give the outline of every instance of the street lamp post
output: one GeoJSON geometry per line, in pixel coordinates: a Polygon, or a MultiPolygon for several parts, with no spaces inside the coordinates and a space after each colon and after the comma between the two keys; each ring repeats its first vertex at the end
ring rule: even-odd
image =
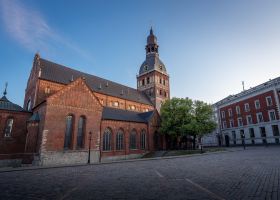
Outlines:
{"type": "Polygon", "coordinates": [[[91,147],[92,133],[90,130],[89,135],[89,143],[88,156],[88,164],[90,164],[90,159],[91,147]]]}
{"type": "Polygon", "coordinates": [[[244,151],[246,149],[245,138],[245,133],[243,131],[242,136],[242,140],[244,151]]]}

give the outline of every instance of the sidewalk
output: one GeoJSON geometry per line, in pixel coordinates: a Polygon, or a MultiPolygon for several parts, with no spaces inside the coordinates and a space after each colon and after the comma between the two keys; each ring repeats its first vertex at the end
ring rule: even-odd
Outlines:
{"type": "MultiPolygon", "coordinates": [[[[229,152],[242,151],[244,150],[243,147],[228,147],[224,149],[226,150],[220,151],[210,152],[199,154],[201,153],[184,155],[174,156],[165,156],[167,157],[160,156],[164,154],[161,152],[157,154],[158,156],[159,157],[149,158],[142,158],[125,160],[111,161],[98,163],[84,164],[61,165],[49,166],[40,166],[20,167],[16,168],[10,167],[0,168],[0,173],[17,171],[34,170],[45,169],[58,168],[73,167],[77,167],[95,165],[113,164],[116,163],[134,162],[143,161],[155,160],[168,159],[172,159],[197,156],[202,156],[214,154],[225,153],[229,152]]],[[[257,147],[247,147],[246,150],[249,150],[257,147]]]]}

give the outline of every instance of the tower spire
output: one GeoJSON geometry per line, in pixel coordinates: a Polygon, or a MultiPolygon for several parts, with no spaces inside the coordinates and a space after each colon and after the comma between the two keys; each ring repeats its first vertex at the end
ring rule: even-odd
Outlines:
{"type": "Polygon", "coordinates": [[[6,81],[5,86],[5,88],[3,94],[5,97],[7,94],[7,89],[8,83],[6,81]]]}
{"type": "Polygon", "coordinates": [[[150,35],[153,35],[153,30],[151,25],[150,31],[150,35]]]}

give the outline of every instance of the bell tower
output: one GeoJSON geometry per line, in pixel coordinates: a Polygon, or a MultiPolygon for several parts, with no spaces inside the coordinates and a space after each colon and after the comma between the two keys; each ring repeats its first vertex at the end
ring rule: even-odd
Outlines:
{"type": "Polygon", "coordinates": [[[145,48],[146,52],[146,59],[142,64],[140,68],[139,73],[137,76],[137,89],[146,93],[154,105],[156,109],[160,112],[161,104],[166,100],[170,98],[169,76],[167,73],[166,68],[163,62],[159,58],[159,46],[157,42],[157,37],[153,34],[153,30],[151,27],[150,33],[147,38],[147,43],[145,48]]]}

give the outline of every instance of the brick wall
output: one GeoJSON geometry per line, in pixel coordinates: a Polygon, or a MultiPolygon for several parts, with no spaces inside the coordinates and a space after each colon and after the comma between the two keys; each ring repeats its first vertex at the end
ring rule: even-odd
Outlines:
{"type": "Polygon", "coordinates": [[[227,127],[229,127],[230,122],[228,122],[232,119],[234,122],[234,127],[238,127],[238,118],[241,117],[244,125],[247,125],[246,115],[251,115],[254,124],[258,123],[256,114],[260,112],[262,112],[265,123],[269,121],[269,117],[268,112],[270,110],[275,110],[276,118],[279,119],[279,116],[277,110],[276,102],[273,91],[272,90],[262,94],[251,97],[245,100],[240,101],[236,103],[226,106],[220,109],[220,112],[221,122],[226,121],[227,127]],[[272,100],[272,106],[267,106],[266,99],[267,96],[271,96],[272,100]],[[245,111],[245,107],[244,105],[245,103],[249,103],[250,109],[249,113],[245,111]],[[256,109],[255,106],[255,100],[259,100],[260,104],[260,109],[256,109]],[[240,115],[237,115],[236,110],[236,106],[240,106],[240,115]],[[233,116],[231,117],[229,115],[228,110],[231,109],[232,111],[233,116]],[[221,114],[224,110],[225,114],[225,118],[222,118],[221,114]]]}
{"type": "Polygon", "coordinates": [[[0,154],[6,154],[23,153],[24,151],[27,128],[26,125],[26,121],[31,117],[31,113],[25,112],[20,112],[8,111],[0,110],[0,154]],[[7,119],[11,117],[12,119],[13,117],[13,124],[11,133],[11,137],[4,137],[4,132],[6,125],[7,119]]]}

